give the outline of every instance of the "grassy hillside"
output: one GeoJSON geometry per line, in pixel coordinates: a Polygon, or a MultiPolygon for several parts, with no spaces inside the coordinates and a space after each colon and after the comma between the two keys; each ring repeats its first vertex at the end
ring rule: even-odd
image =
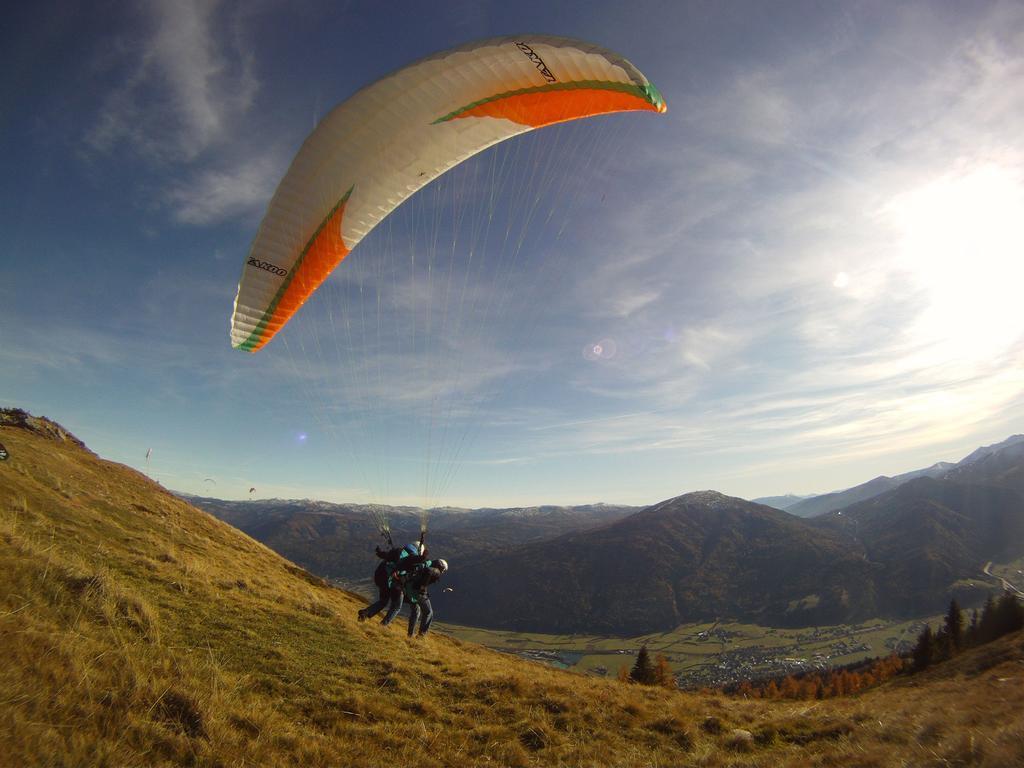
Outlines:
{"type": "Polygon", "coordinates": [[[545,668],[438,635],[410,644],[402,627],[355,622],[359,599],[323,583],[234,529],[177,499],[131,469],[103,461],[71,442],[0,426],[0,439],[12,456],[0,465],[0,734],[0,762],[9,765],[368,765],[704,765],[980,765],[1003,766],[1024,763],[1022,640],[1006,639],[991,655],[968,654],[948,676],[940,673],[849,700],[785,703],[734,700],[634,687],[545,668]]]}

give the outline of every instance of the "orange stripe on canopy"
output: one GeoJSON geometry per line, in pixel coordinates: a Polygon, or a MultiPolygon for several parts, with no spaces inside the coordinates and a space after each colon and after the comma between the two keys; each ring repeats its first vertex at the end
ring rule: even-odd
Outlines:
{"type": "Polygon", "coordinates": [[[538,127],[603,113],[644,110],[658,112],[659,108],[640,96],[618,90],[580,88],[516,94],[480,104],[456,115],[455,118],[476,117],[493,117],[504,118],[523,125],[538,127]]]}
{"type": "Polygon", "coordinates": [[[300,308],[350,252],[345,245],[341,235],[341,225],[347,201],[342,203],[322,227],[305,252],[267,322],[259,341],[251,348],[253,352],[261,349],[300,308]]]}

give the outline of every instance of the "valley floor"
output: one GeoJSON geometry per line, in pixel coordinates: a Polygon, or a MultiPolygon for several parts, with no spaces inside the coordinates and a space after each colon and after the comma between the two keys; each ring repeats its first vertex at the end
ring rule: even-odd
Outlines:
{"type": "MultiPolygon", "coordinates": [[[[683,689],[717,687],[758,677],[782,675],[849,664],[863,659],[910,651],[926,620],[895,623],[876,620],[859,624],[798,629],[771,628],[739,623],[707,623],[683,625],[670,632],[625,638],[579,635],[552,635],[491,630],[441,624],[442,630],[457,638],[562,668],[614,678],[622,667],[632,668],[638,649],[645,644],[651,654],[665,656],[683,689]]],[[[928,617],[927,621],[937,624],[941,617],[928,617]]]]}

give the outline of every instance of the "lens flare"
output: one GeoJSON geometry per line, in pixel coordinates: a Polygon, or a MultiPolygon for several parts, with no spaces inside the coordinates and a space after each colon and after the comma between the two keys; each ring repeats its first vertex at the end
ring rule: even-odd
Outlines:
{"type": "Polygon", "coordinates": [[[617,346],[614,340],[606,338],[595,343],[591,343],[584,347],[582,354],[584,358],[589,361],[605,360],[613,358],[617,351],[617,346]]]}

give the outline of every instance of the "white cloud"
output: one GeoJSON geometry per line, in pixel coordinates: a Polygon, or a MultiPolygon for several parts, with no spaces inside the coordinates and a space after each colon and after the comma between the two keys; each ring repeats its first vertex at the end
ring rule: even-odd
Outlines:
{"type": "Polygon", "coordinates": [[[723,120],[720,125],[727,131],[746,141],[774,144],[784,143],[792,137],[793,124],[800,118],[777,73],[760,71],[743,73],[736,78],[731,88],[721,95],[725,103],[719,106],[723,120]]]}
{"type": "Polygon", "coordinates": [[[117,49],[121,53],[115,57],[128,71],[120,85],[107,94],[94,125],[86,135],[86,144],[96,153],[107,155],[127,149],[166,175],[160,188],[141,197],[169,209],[177,222],[204,226],[240,216],[251,217],[262,211],[286,165],[286,159],[275,138],[264,131],[253,132],[247,125],[259,86],[255,73],[255,56],[248,38],[246,7],[215,0],[159,0],[144,7],[141,39],[117,49]]]}
{"type": "MultiPolygon", "coordinates": [[[[670,457],[730,455],[767,474],[795,461],[840,463],[944,440],[1019,410],[1023,388],[1019,333],[999,338],[999,355],[955,355],[943,339],[912,333],[932,298],[898,261],[902,233],[884,213],[889,202],[959,167],[994,163],[1014,174],[1024,168],[1019,150],[1024,62],[1019,8],[1008,3],[970,27],[935,31],[944,22],[926,7],[903,6],[883,26],[792,49],[737,74],[734,61],[693,87],[665,129],[605,155],[608,168],[587,167],[579,173],[617,201],[604,209],[582,192],[592,231],[529,242],[563,252],[567,295],[530,293],[540,280],[498,284],[482,271],[455,277],[460,310],[447,316],[431,309],[455,307],[442,263],[431,281],[408,278],[408,268],[376,267],[366,241],[274,346],[246,368],[304,391],[317,413],[364,433],[441,405],[448,421],[514,437],[489,449],[481,463],[516,463],[523,457],[645,453],[670,457]],[[536,321],[553,295],[557,320],[531,336],[497,322],[536,321]],[[585,344],[607,338],[617,345],[615,358],[587,362],[579,353],[585,344]],[[544,383],[519,400],[506,397],[521,380],[541,371],[544,383]],[[781,457],[756,462],[743,453],[781,457]],[[927,40],[949,41],[929,51],[927,40]]],[[[104,151],[126,143],[148,157],[185,162],[161,198],[180,222],[200,225],[260,210],[284,166],[283,157],[263,151],[248,165],[224,146],[253,102],[256,85],[247,48],[220,4],[170,3],[152,6],[154,29],[132,75],[109,99],[91,140],[104,151]]],[[[404,206],[432,218],[431,203],[476,187],[453,183],[404,206]]],[[[47,356],[23,346],[13,353],[54,368],[64,351],[47,356]]],[[[101,351],[103,343],[81,338],[82,346],[101,351]]],[[[520,257],[501,251],[491,264],[520,257]]]]}
{"type": "Polygon", "coordinates": [[[240,215],[252,214],[264,207],[271,196],[282,173],[282,164],[271,157],[259,157],[253,161],[224,169],[200,171],[193,176],[172,186],[165,197],[178,220],[190,224],[207,224],[240,215]]]}
{"type": "Polygon", "coordinates": [[[609,301],[611,312],[620,319],[631,315],[656,301],[660,296],[660,292],[653,290],[639,290],[627,293],[621,291],[609,301]]]}
{"type": "Polygon", "coordinates": [[[237,17],[221,19],[221,3],[198,0],[161,0],[148,6],[148,35],[127,49],[131,71],[120,87],[108,95],[95,125],[86,137],[89,145],[97,151],[111,152],[124,142],[144,156],[164,161],[191,161],[207,149],[229,138],[239,119],[251,107],[258,85],[253,73],[253,57],[243,41],[237,17]]]}
{"type": "Polygon", "coordinates": [[[215,37],[211,28],[218,2],[164,0],[156,4],[157,32],[152,51],[156,65],[170,86],[175,104],[180,111],[184,128],[183,147],[187,154],[194,154],[224,137],[231,115],[245,112],[251,105],[257,86],[251,72],[252,56],[242,51],[234,51],[241,55],[232,72],[228,72],[228,62],[220,52],[221,41],[215,37]]]}
{"type": "MultiPolygon", "coordinates": [[[[572,379],[593,417],[552,419],[543,425],[544,450],[558,456],[639,451],[756,451],[803,456],[807,462],[839,461],[909,450],[1009,418],[1024,397],[1024,368],[1016,322],[985,329],[975,322],[998,314],[978,300],[970,318],[949,314],[950,326],[968,327],[983,355],[951,343],[948,331],[926,337],[915,331],[936,299],[913,280],[901,258],[902,232],[880,213],[891,200],[957,168],[985,167],[994,161],[1009,176],[1022,176],[1024,160],[1013,150],[1024,114],[1020,97],[1024,80],[1021,15],[1003,6],[967,39],[961,35],[950,56],[901,44],[922,20],[911,10],[875,44],[862,37],[845,37],[826,51],[802,52],[734,80],[734,88],[693,101],[678,153],[652,152],[650,171],[662,193],[646,196],[617,218],[616,240],[591,255],[586,279],[577,285],[580,306],[604,309],[598,334],[617,339],[617,358],[579,370],[572,379]],[[666,327],[672,329],[672,343],[658,341],[666,327]]],[[[961,293],[972,286],[965,273],[957,282],[961,293]]],[[[1006,291],[988,290],[993,301],[1006,291]]]]}

